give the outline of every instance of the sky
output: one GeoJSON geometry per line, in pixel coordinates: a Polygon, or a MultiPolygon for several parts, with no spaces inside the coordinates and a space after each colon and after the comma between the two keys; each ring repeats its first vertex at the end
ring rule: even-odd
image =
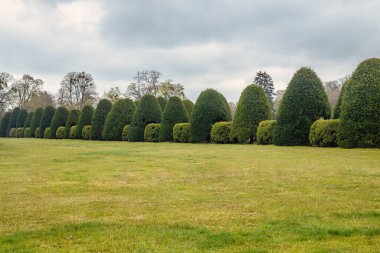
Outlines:
{"type": "Polygon", "coordinates": [[[257,71],[265,71],[272,76],[276,90],[285,89],[295,72],[302,66],[311,66],[323,81],[335,80],[350,74],[361,60],[380,56],[380,0],[337,0],[333,1],[263,0],[258,1],[250,0],[87,0],[0,0],[0,72],[7,72],[18,78],[27,73],[45,81],[44,89],[56,94],[60,82],[66,73],[74,71],[86,71],[94,77],[99,95],[117,85],[124,93],[137,71],[154,69],[162,73],[161,80],[171,79],[184,85],[187,97],[195,101],[201,91],[207,88],[213,88],[223,93],[229,101],[237,101],[243,88],[252,82],[257,71]]]}

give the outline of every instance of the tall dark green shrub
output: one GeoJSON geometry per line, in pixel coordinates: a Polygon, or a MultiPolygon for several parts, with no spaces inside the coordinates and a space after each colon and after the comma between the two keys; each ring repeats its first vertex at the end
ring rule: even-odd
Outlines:
{"type": "Polygon", "coordinates": [[[36,130],[39,127],[41,119],[43,112],[43,108],[39,107],[39,109],[38,107],[34,113],[31,123],[30,128],[30,133],[31,137],[34,137],[39,138],[35,136],[36,130]]]}
{"type": "Polygon", "coordinates": [[[256,134],[258,126],[261,121],[270,119],[270,113],[271,107],[267,96],[263,88],[255,84],[251,84],[244,89],[242,93],[238,102],[231,130],[230,138],[232,142],[237,143],[253,143],[256,138],[256,134]]]}
{"type": "Polygon", "coordinates": [[[76,126],[78,122],[80,114],[80,111],[76,109],[72,109],[74,110],[71,110],[68,116],[65,126],[65,133],[64,137],[65,139],[69,139],[70,137],[70,131],[72,126],[76,126]]]}
{"type": "Polygon", "coordinates": [[[23,128],[26,120],[28,116],[28,114],[27,110],[23,109],[21,109],[18,115],[16,123],[16,127],[19,128],[23,128]]]}
{"type": "Polygon", "coordinates": [[[309,140],[308,139],[310,127],[318,118],[330,118],[330,107],[327,95],[319,78],[311,68],[303,67],[295,73],[287,88],[280,105],[277,117],[277,123],[274,130],[274,143],[277,145],[286,145],[290,146],[301,145],[309,145],[309,140]]]}
{"type": "Polygon", "coordinates": [[[159,141],[173,141],[173,128],[175,124],[180,123],[185,123],[189,122],[188,112],[187,112],[186,108],[179,97],[171,97],[168,102],[162,115],[160,131],[159,137],[159,141]]]}
{"type": "Polygon", "coordinates": [[[24,128],[29,128],[31,124],[33,116],[34,116],[34,112],[29,112],[25,122],[24,124],[24,128]]]}
{"type": "Polygon", "coordinates": [[[131,125],[128,130],[128,141],[133,142],[140,141],[144,141],[144,131],[147,124],[152,123],[160,123],[162,114],[162,111],[160,105],[155,97],[151,95],[144,95],[140,101],[135,113],[134,114],[132,120],[131,125]]]}
{"type": "Polygon", "coordinates": [[[94,109],[91,105],[88,105],[84,106],[80,115],[79,118],[76,131],[76,138],[81,139],[82,139],[82,135],[83,127],[86,125],[91,125],[92,117],[93,117],[94,109]]]}
{"type": "Polygon", "coordinates": [[[102,139],[107,140],[122,140],[122,134],[124,126],[130,124],[132,120],[133,115],[136,109],[134,102],[131,99],[127,98],[125,99],[121,99],[116,102],[108,114],[106,120],[104,128],[102,134],[102,139]]]}
{"type": "Polygon", "coordinates": [[[57,129],[62,126],[65,126],[68,116],[69,112],[65,107],[61,106],[56,110],[50,126],[51,131],[51,135],[50,135],[52,139],[56,139],[57,137],[56,132],[57,134],[57,129]]]}
{"type": "Polygon", "coordinates": [[[16,128],[18,115],[20,111],[20,108],[18,107],[16,107],[12,112],[7,128],[6,136],[7,136],[8,138],[9,134],[11,128],[16,128]]]}
{"type": "Polygon", "coordinates": [[[157,100],[160,105],[162,111],[164,111],[166,105],[168,101],[164,98],[162,97],[158,97],[157,100]]]}
{"type": "MultiPolygon", "coordinates": [[[[40,132],[40,138],[44,138],[45,136],[45,129],[49,127],[50,129],[50,125],[55,113],[55,108],[52,106],[47,106],[44,110],[41,117],[40,126],[39,124],[40,132]]],[[[49,139],[50,137],[50,131],[49,133],[49,139]]]]}
{"type": "Polygon", "coordinates": [[[222,93],[219,93],[220,95],[226,110],[227,114],[227,121],[232,121],[232,115],[229,104],[227,100],[222,93]]]}
{"type": "Polygon", "coordinates": [[[91,129],[90,138],[93,140],[101,140],[102,138],[102,133],[105,123],[107,115],[111,109],[112,107],[112,102],[107,99],[101,99],[98,104],[93,117],[91,125],[91,129]]]}
{"type": "Polygon", "coordinates": [[[202,91],[197,100],[194,107],[191,118],[190,123],[190,142],[206,142],[210,141],[210,132],[213,124],[217,122],[224,121],[228,121],[230,118],[230,113],[227,111],[225,103],[220,93],[213,89],[207,89],[202,91]]]}
{"type": "Polygon", "coordinates": [[[333,118],[336,119],[340,118],[341,107],[343,99],[345,92],[345,90],[347,86],[347,84],[350,79],[349,79],[345,81],[341,89],[341,91],[339,95],[338,99],[333,111],[333,118]]]}
{"type": "Polygon", "coordinates": [[[338,135],[338,145],[343,148],[364,147],[380,147],[380,58],[373,58],[361,62],[353,73],[351,78],[347,85],[343,99],[340,116],[340,123],[338,135]]]}
{"type": "Polygon", "coordinates": [[[0,137],[8,137],[7,135],[7,131],[8,125],[10,121],[12,114],[12,112],[7,112],[4,116],[1,122],[0,127],[0,137]]]}
{"type": "Polygon", "coordinates": [[[187,99],[185,99],[182,101],[188,113],[189,119],[191,118],[191,114],[193,110],[194,106],[194,104],[191,100],[187,99]]]}

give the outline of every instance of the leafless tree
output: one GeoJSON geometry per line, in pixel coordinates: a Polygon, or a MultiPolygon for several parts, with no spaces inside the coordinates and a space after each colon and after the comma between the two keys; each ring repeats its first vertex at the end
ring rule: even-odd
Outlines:
{"type": "Polygon", "coordinates": [[[31,100],[25,104],[25,109],[27,109],[29,111],[34,111],[39,107],[45,107],[51,105],[51,106],[55,106],[54,96],[50,93],[46,91],[43,91],[39,93],[32,96],[31,100]]]}
{"type": "Polygon", "coordinates": [[[117,86],[113,87],[111,87],[109,91],[108,91],[103,94],[103,97],[110,100],[113,104],[120,99],[122,99],[124,97],[121,92],[119,87],[117,86]]]}
{"type": "Polygon", "coordinates": [[[36,79],[30,75],[26,74],[20,79],[15,81],[15,83],[11,86],[14,91],[16,95],[16,103],[20,108],[24,108],[25,104],[29,102],[33,96],[39,93],[44,83],[41,79],[36,79]]]}
{"type": "Polygon", "coordinates": [[[138,71],[135,77],[134,76],[135,81],[128,86],[127,91],[127,95],[137,100],[140,100],[143,95],[150,94],[156,96],[158,92],[159,88],[159,79],[161,75],[162,74],[158,71],[154,70],[145,70],[141,71],[138,71]]]}
{"type": "Polygon", "coordinates": [[[12,75],[8,73],[4,72],[1,72],[0,75],[0,113],[6,111],[9,107],[13,105],[15,101],[15,92],[11,87],[14,81],[15,81],[12,75]]]}
{"type": "Polygon", "coordinates": [[[161,82],[158,87],[158,96],[161,96],[168,100],[170,97],[175,96],[182,98],[182,99],[185,98],[184,87],[182,84],[178,83],[173,83],[173,81],[171,80],[166,80],[168,81],[161,82]]]}

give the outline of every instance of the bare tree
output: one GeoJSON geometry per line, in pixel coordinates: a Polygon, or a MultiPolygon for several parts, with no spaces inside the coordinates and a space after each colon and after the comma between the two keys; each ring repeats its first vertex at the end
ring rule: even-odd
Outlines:
{"type": "Polygon", "coordinates": [[[14,81],[15,81],[12,75],[8,73],[4,72],[1,72],[0,75],[0,113],[6,111],[9,107],[13,105],[15,101],[15,92],[11,87],[14,81]]]}
{"type": "Polygon", "coordinates": [[[110,100],[113,104],[120,99],[122,99],[124,97],[121,93],[120,88],[117,86],[113,87],[111,87],[109,91],[105,92],[103,95],[103,97],[110,100]]]}
{"type": "Polygon", "coordinates": [[[168,80],[164,82],[162,82],[160,83],[158,87],[159,87],[158,92],[158,96],[161,96],[168,100],[170,97],[175,96],[182,98],[182,99],[185,98],[184,87],[182,84],[178,83],[173,83],[173,81],[172,80],[168,80]]]}
{"type": "Polygon", "coordinates": [[[136,82],[134,82],[129,85],[127,89],[127,95],[137,100],[140,100],[142,96],[146,94],[150,94],[156,96],[158,92],[159,88],[159,79],[161,75],[162,74],[158,71],[154,70],[145,70],[141,71],[138,71],[135,77],[134,78],[136,82]]]}
{"type": "Polygon", "coordinates": [[[34,111],[39,107],[45,107],[51,105],[51,106],[55,106],[54,97],[52,94],[46,91],[43,91],[39,93],[32,96],[31,100],[25,104],[25,109],[27,109],[29,111],[34,111]]]}
{"type": "Polygon", "coordinates": [[[323,83],[326,93],[327,93],[329,102],[333,109],[334,106],[335,107],[336,104],[338,99],[343,85],[345,81],[349,79],[350,77],[348,74],[346,77],[340,78],[336,80],[325,82],[323,83]]]}
{"type": "Polygon", "coordinates": [[[19,108],[24,108],[25,104],[29,102],[33,96],[39,93],[44,83],[41,79],[36,79],[30,75],[26,74],[19,80],[16,80],[12,87],[16,95],[16,100],[17,106],[21,107],[19,108]]]}

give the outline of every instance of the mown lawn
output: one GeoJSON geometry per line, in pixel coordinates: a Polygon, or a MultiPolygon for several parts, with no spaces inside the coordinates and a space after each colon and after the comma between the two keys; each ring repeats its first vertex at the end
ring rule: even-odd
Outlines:
{"type": "Polygon", "coordinates": [[[380,252],[380,149],[355,149],[351,150],[323,148],[240,145],[104,142],[63,140],[7,139],[1,138],[0,143],[0,252],[337,252],[380,252]]]}

